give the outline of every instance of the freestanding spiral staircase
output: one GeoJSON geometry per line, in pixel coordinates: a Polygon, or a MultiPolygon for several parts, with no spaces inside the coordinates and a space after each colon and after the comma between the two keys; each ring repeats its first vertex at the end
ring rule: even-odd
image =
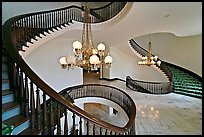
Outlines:
{"type": "MultiPolygon", "coordinates": [[[[25,52],[22,47],[28,47],[29,49],[28,43],[34,43],[31,41],[40,39],[43,34],[45,36],[58,30],[70,26],[68,25],[74,21],[83,22],[82,13],[84,7],[73,6],[42,12],[38,12],[16,16],[9,19],[4,23],[2,28],[3,32],[2,47],[2,135],[62,135],[60,134],[69,135],[85,135],[83,134],[92,135],[96,134],[105,135],[135,135],[135,126],[136,108],[134,102],[127,94],[120,90],[110,86],[94,85],[82,85],[78,87],[72,87],[78,91],[72,96],[66,93],[62,94],[59,94],[40,78],[24,60],[19,53],[19,51],[25,52]],[[108,123],[97,118],[86,112],[73,104],[74,100],[73,99],[78,97],[95,96],[105,98],[117,103],[124,109],[129,119],[126,124],[122,127],[108,123]],[[102,95],[94,94],[96,89],[101,91],[102,95]],[[104,87],[106,87],[104,92],[104,87]]],[[[110,3],[100,8],[90,9],[91,17],[91,23],[103,22],[112,18],[123,9],[127,2],[110,2],[110,3]]]]}
{"type": "MultiPolygon", "coordinates": [[[[203,78],[191,71],[176,65],[163,61],[162,62],[160,66],[156,65],[154,66],[159,69],[157,70],[162,71],[162,72],[165,77],[167,77],[169,82],[159,83],[143,81],[134,80],[132,79],[128,76],[126,79],[126,86],[132,89],[135,90],[142,92],[154,94],[164,94],[172,92],[175,93],[189,96],[202,99],[202,79],[203,78]]],[[[148,51],[141,47],[137,42],[132,39],[129,42],[131,47],[139,57],[146,56],[148,51]]]]}

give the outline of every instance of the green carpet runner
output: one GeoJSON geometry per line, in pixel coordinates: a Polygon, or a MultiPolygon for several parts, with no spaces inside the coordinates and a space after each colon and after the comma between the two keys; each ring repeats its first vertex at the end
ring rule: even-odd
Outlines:
{"type": "Polygon", "coordinates": [[[178,68],[173,67],[168,65],[173,75],[173,84],[174,90],[172,90],[176,93],[177,93],[190,96],[198,98],[202,98],[202,82],[200,81],[196,78],[186,72],[185,72],[178,68]]]}

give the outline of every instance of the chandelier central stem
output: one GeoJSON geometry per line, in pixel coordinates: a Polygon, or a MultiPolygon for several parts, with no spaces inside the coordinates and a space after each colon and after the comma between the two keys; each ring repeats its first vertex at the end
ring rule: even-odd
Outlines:
{"type": "Polygon", "coordinates": [[[68,68],[73,66],[77,66],[87,70],[98,70],[99,66],[101,70],[102,70],[103,65],[101,64],[105,63],[107,67],[111,67],[112,61],[113,60],[111,56],[109,54],[103,59],[104,54],[105,50],[105,45],[102,43],[98,44],[97,49],[94,46],[92,35],[91,26],[91,19],[90,10],[86,1],[86,3],[84,7],[84,12],[82,12],[83,24],[82,38],[82,42],[78,41],[73,42],[73,49],[75,56],[76,57],[64,57],[60,58],[60,62],[63,68],[68,68]],[[100,56],[100,60],[99,58],[100,56]]]}

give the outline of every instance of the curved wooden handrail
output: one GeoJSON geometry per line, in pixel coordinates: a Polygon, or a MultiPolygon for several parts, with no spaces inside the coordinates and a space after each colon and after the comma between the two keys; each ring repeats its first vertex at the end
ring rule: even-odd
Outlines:
{"type": "MultiPolygon", "coordinates": [[[[148,52],[147,50],[146,50],[138,44],[135,40],[131,39],[132,40],[129,40],[131,45],[135,51],[136,51],[143,56],[146,56],[148,52]]],[[[172,74],[168,67],[164,64],[166,63],[162,63],[163,62],[160,58],[161,63],[160,66],[159,66],[156,64],[157,67],[164,71],[165,74],[167,74],[169,81],[172,82],[172,74]]],[[[155,55],[151,53],[152,57],[153,56],[155,55]]]]}
{"type": "MultiPolygon", "coordinates": [[[[63,10],[67,8],[74,8],[81,9],[80,7],[74,6],[71,6],[60,9],[59,9],[48,11],[38,12],[21,15],[13,17],[7,20],[3,25],[3,33],[2,31],[4,45],[8,53],[11,57],[13,61],[14,65],[14,67],[16,63],[22,72],[26,75],[26,79],[29,78],[32,83],[34,83],[38,89],[41,89],[44,93],[63,106],[75,114],[87,120],[105,128],[115,132],[123,133],[128,131],[131,123],[122,128],[120,127],[114,126],[101,120],[94,117],[88,113],[82,110],[78,107],[74,105],[60,95],[46,83],[32,70],[20,55],[16,46],[19,42],[17,38],[15,39],[12,38],[12,27],[16,25],[15,24],[16,22],[22,20],[26,22],[19,22],[21,23],[25,26],[30,27],[26,19],[32,19],[33,16],[36,15],[36,17],[41,17],[37,15],[47,15],[44,13],[47,13],[59,11],[63,9],[63,10]]],[[[36,26],[41,25],[39,28],[43,29],[43,23],[42,25],[40,21],[39,24],[36,26]]],[[[20,42],[26,42],[26,40],[24,39],[20,39],[20,42]]],[[[29,33],[30,36],[33,33],[29,33]]],[[[25,34],[24,32],[20,35],[25,34]]],[[[54,27],[56,26],[52,26],[50,27],[54,27]]],[[[23,74],[21,77],[23,78],[23,74]]],[[[39,106],[38,103],[37,106],[39,106]]]]}
{"type": "Polygon", "coordinates": [[[98,10],[107,8],[109,6],[115,2],[109,2],[109,3],[101,7],[93,8],[89,9],[93,11],[95,10],[98,10]]]}
{"type": "MultiPolygon", "coordinates": [[[[172,90],[172,74],[170,70],[166,64],[161,60],[160,59],[161,63],[159,67],[156,63],[155,66],[159,68],[167,75],[169,82],[164,82],[160,83],[154,82],[155,83],[145,81],[133,80],[129,77],[126,78],[126,84],[128,79],[130,83],[128,84],[126,85],[129,85],[131,83],[134,84],[132,83],[137,83],[145,89],[145,90],[144,92],[150,91],[148,92],[152,93],[154,91],[155,91],[155,87],[157,91],[159,88],[154,84],[158,84],[160,86],[158,87],[163,87],[162,89],[157,92],[154,93],[158,94],[157,93],[161,94],[163,90],[163,88],[168,89],[170,90],[168,91],[164,90],[164,93],[170,93],[172,90]],[[142,83],[146,83],[144,88],[142,83]],[[132,82],[130,82],[131,80],[132,82]]],[[[146,56],[148,52],[147,50],[146,50],[142,47],[136,42],[132,39],[128,41],[130,42],[130,44],[134,50],[143,56],[146,56]]],[[[150,55],[154,56],[153,54],[150,55]]],[[[136,84],[135,86],[137,86],[136,84]]],[[[132,87],[131,85],[130,87],[132,87]]]]}
{"type": "MultiPolygon", "coordinates": [[[[116,103],[120,106],[121,106],[126,113],[129,118],[129,121],[127,123],[122,129],[130,129],[132,125],[133,125],[135,121],[136,111],[136,107],[134,102],[130,96],[125,92],[120,89],[117,88],[112,86],[107,85],[95,84],[82,84],[84,85],[79,85],[66,88],[59,92],[61,94],[68,94],[74,99],[85,97],[89,97],[89,94],[84,91],[85,92],[84,94],[80,92],[81,93],[76,93],[81,89],[90,87],[94,89],[97,88],[97,89],[97,93],[92,96],[96,97],[100,97],[108,99],[116,103]],[[128,105],[130,106],[123,106],[119,103],[121,103],[125,100],[120,100],[120,102],[117,102],[114,98],[114,97],[116,98],[115,94],[119,95],[115,92],[111,94],[111,91],[108,95],[108,98],[107,95],[105,97],[104,94],[102,92],[104,91],[109,92],[108,89],[114,90],[118,92],[122,95],[121,99],[128,99],[128,105]],[[99,91],[102,89],[102,91],[100,93],[99,91]],[[129,108],[124,108],[127,107],[129,108]],[[96,87],[100,87],[98,88],[96,87]],[[109,96],[110,94],[110,98],[109,96]]],[[[110,125],[105,125],[108,127],[110,127],[110,125]]],[[[106,124],[108,123],[103,123],[106,124]]]]}
{"type": "Polygon", "coordinates": [[[134,80],[129,76],[127,76],[126,79],[126,86],[133,90],[140,92],[148,93],[153,94],[166,94],[171,93],[172,89],[172,87],[171,82],[150,82],[146,81],[134,80]]]}

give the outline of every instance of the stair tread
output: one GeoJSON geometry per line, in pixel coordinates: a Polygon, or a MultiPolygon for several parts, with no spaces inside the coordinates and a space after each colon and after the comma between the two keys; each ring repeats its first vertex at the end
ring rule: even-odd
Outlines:
{"type": "Polygon", "coordinates": [[[2,79],[2,83],[5,82],[9,82],[9,79],[2,79]]]}
{"type": "Polygon", "coordinates": [[[9,94],[13,94],[13,91],[7,90],[3,90],[2,92],[2,96],[9,95],[9,94]]]}
{"type": "Polygon", "coordinates": [[[7,124],[14,125],[12,126],[16,127],[20,125],[29,119],[29,117],[27,118],[24,117],[19,114],[6,120],[4,122],[7,124]]]}
{"type": "Polygon", "coordinates": [[[20,106],[20,105],[15,102],[11,102],[3,104],[2,105],[2,109],[3,107],[4,112],[8,111],[17,107],[20,106]]]}
{"type": "Polygon", "coordinates": [[[40,135],[38,134],[42,132],[42,130],[39,131],[39,132],[35,129],[31,129],[29,126],[28,128],[19,133],[18,135],[40,135]]]}

